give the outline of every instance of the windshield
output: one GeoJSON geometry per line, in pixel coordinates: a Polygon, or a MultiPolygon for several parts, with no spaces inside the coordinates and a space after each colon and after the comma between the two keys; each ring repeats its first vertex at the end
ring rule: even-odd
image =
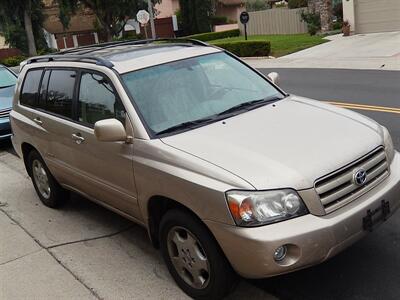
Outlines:
{"type": "Polygon", "coordinates": [[[0,88],[8,87],[16,84],[16,78],[10,71],[3,67],[0,67],[0,88]]]}
{"type": "Polygon", "coordinates": [[[181,129],[178,125],[200,125],[204,122],[214,121],[224,116],[225,112],[230,114],[243,112],[249,109],[247,102],[255,103],[264,100],[270,101],[284,98],[283,94],[257,73],[235,59],[224,53],[217,53],[169,63],[127,73],[121,76],[130,92],[136,105],[149,128],[156,134],[164,133],[169,129],[181,129]]]}

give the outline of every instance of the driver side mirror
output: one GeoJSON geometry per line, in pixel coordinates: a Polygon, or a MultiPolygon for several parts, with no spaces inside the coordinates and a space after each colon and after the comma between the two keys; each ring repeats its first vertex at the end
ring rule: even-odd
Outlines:
{"type": "Polygon", "coordinates": [[[96,122],[94,126],[94,133],[98,141],[107,142],[127,141],[127,134],[125,129],[122,123],[116,119],[107,119],[96,122]]]}
{"type": "Polygon", "coordinates": [[[270,79],[275,85],[279,85],[280,81],[280,77],[278,73],[276,72],[272,72],[267,75],[268,79],[270,79]]]}

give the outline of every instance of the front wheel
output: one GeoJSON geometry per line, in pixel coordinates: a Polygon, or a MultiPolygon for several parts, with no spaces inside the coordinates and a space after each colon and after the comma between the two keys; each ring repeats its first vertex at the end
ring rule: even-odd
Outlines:
{"type": "Polygon", "coordinates": [[[171,210],[166,213],[161,222],[160,227],[160,244],[163,257],[172,276],[180,288],[190,296],[196,299],[221,299],[234,289],[237,283],[237,276],[233,270],[219,247],[205,226],[198,220],[190,214],[180,210],[171,210]]]}

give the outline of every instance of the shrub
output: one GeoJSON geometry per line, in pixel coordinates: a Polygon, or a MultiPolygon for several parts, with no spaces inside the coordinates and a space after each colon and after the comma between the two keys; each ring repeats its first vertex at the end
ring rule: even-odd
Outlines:
{"type": "Polygon", "coordinates": [[[228,24],[228,18],[225,16],[212,16],[211,19],[211,23],[213,26],[217,25],[221,25],[228,24]]]}
{"type": "Polygon", "coordinates": [[[224,49],[233,53],[238,56],[243,57],[263,56],[267,56],[270,54],[270,50],[271,46],[269,41],[237,41],[233,42],[219,42],[214,44],[214,45],[224,49]]]}
{"type": "Polygon", "coordinates": [[[335,30],[341,30],[343,26],[343,22],[339,21],[338,21],[334,23],[333,22],[333,26],[332,29],[335,30]]]}
{"type": "Polygon", "coordinates": [[[298,8],[307,7],[308,5],[308,4],[307,0],[289,0],[288,3],[288,8],[290,9],[294,9],[298,8]]]}
{"type": "Polygon", "coordinates": [[[250,12],[257,11],[265,10],[269,8],[270,8],[268,3],[264,0],[248,0],[246,1],[245,2],[245,7],[246,11],[250,12]]]}
{"type": "Polygon", "coordinates": [[[188,36],[185,38],[189,38],[196,39],[202,41],[210,41],[214,40],[227,38],[231,37],[235,37],[240,35],[240,30],[238,29],[232,29],[234,30],[230,30],[218,32],[214,32],[198,34],[188,36]]]}
{"type": "Polygon", "coordinates": [[[321,28],[320,15],[316,13],[311,13],[303,11],[302,10],[301,16],[302,20],[307,23],[307,25],[308,31],[310,35],[315,35],[321,28]]]}
{"type": "MultiPolygon", "coordinates": [[[[179,0],[179,4],[181,17],[181,26],[180,28],[186,36],[187,35],[201,33],[206,32],[210,32],[212,29],[210,17],[212,14],[214,1],[210,0],[179,0]]],[[[140,2],[139,0],[135,2],[140,2]]]]}
{"type": "Polygon", "coordinates": [[[37,51],[37,55],[43,55],[52,54],[56,52],[58,52],[58,50],[54,48],[47,48],[43,49],[40,49],[37,51]]]}
{"type": "Polygon", "coordinates": [[[11,56],[6,58],[1,61],[1,63],[8,67],[19,66],[19,64],[24,60],[28,58],[26,57],[21,55],[17,55],[15,56],[11,56]]]}

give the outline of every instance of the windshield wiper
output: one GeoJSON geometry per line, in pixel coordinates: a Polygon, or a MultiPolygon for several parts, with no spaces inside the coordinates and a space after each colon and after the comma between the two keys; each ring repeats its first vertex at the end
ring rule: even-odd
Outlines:
{"type": "Polygon", "coordinates": [[[1,86],[0,85],[0,89],[7,88],[14,86],[16,84],[11,84],[13,85],[1,86]]]}
{"type": "Polygon", "coordinates": [[[158,135],[169,133],[184,129],[197,127],[198,125],[208,123],[215,120],[215,118],[207,117],[205,118],[203,118],[191,121],[184,122],[173,126],[163,130],[156,133],[158,135]]]}
{"type": "Polygon", "coordinates": [[[269,97],[261,99],[249,101],[247,102],[241,103],[230,108],[217,114],[217,116],[220,116],[225,115],[244,110],[248,111],[249,110],[254,109],[269,103],[277,101],[283,99],[282,97],[278,97],[274,96],[275,97],[269,97]]]}

